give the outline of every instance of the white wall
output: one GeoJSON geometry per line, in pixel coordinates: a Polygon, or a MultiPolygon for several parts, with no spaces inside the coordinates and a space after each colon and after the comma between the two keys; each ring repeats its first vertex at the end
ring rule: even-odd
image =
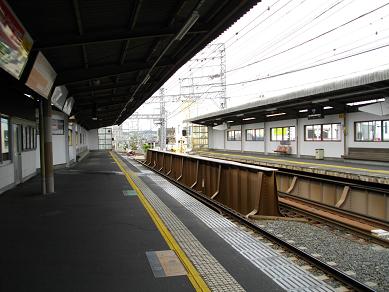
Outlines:
{"type": "Polygon", "coordinates": [[[266,141],[246,141],[246,129],[253,129],[264,128],[264,123],[252,123],[254,124],[249,124],[243,125],[242,133],[243,151],[258,152],[264,152],[265,150],[265,146],[264,148],[265,142],[266,141]]]}
{"type": "MultiPolygon", "coordinates": [[[[222,131],[220,132],[224,132],[224,137],[225,141],[226,149],[230,150],[241,151],[241,145],[242,141],[228,141],[227,138],[227,131],[230,130],[241,130],[241,126],[239,125],[237,126],[233,126],[229,129],[225,131],[222,131]]],[[[242,139],[244,139],[243,134],[242,132],[242,139]]]]}
{"type": "Polygon", "coordinates": [[[23,152],[21,153],[21,157],[22,163],[21,161],[22,167],[22,178],[25,178],[31,175],[36,173],[36,150],[33,150],[29,151],[23,152]]]}
{"type": "Polygon", "coordinates": [[[315,148],[324,149],[324,157],[340,158],[344,153],[343,120],[339,115],[330,115],[326,116],[322,119],[309,120],[306,118],[299,119],[299,128],[298,132],[299,138],[299,151],[300,155],[315,156],[315,148]],[[305,141],[304,138],[305,138],[304,127],[305,125],[324,124],[329,123],[341,123],[341,141],[305,141]]]}
{"type": "Polygon", "coordinates": [[[0,192],[1,194],[1,190],[9,185],[14,183],[14,167],[13,163],[9,163],[5,162],[4,164],[0,164],[0,192]]]}
{"type": "Polygon", "coordinates": [[[347,147],[353,147],[376,148],[389,148],[389,142],[356,142],[354,137],[355,135],[354,126],[354,122],[362,121],[383,120],[387,120],[389,119],[389,115],[384,116],[380,116],[367,113],[359,112],[355,112],[357,113],[352,113],[348,114],[347,119],[347,147]]]}
{"type": "Polygon", "coordinates": [[[209,128],[209,133],[211,133],[212,137],[209,141],[209,148],[218,149],[224,149],[225,131],[221,130],[215,130],[210,127],[209,128]]]}
{"type": "MultiPolygon", "coordinates": [[[[279,127],[296,126],[296,122],[295,118],[290,120],[286,120],[267,122],[266,125],[265,134],[265,138],[267,145],[267,152],[270,153],[277,153],[273,151],[276,150],[277,146],[280,145],[280,141],[271,141],[271,128],[279,127]]],[[[296,141],[292,141],[290,142],[291,150],[291,154],[297,154],[296,141]]],[[[298,135],[298,132],[296,128],[296,135],[298,135]]],[[[302,137],[303,140],[305,138],[303,137],[302,137]]]]}
{"type": "Polygon", "coordinates": [[[90,130],[87,132],[88,146],[89,150],[98,150],[98,129],[92,129],[94,130],[90,130]]]}

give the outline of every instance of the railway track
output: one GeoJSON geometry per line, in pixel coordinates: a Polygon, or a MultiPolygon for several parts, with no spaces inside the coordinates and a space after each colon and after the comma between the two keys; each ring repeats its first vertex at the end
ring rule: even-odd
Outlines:
{"type": "Polygon", "coordinates": [[[258,225],[255,220],[251,219],[220,203],[198,192],[194,191],[171,179],[163,173],[155,170],[142,162],[143,161],[138,161],[145,167],[157,173],[165,178],[170,182],[197,199],[209,207],[238,223],[241,225],[246,227],[256,233],[295,255],[299,258],[309,263],[343,284],[346,287],[356,291],[375,291],[370,287],[332,266],[324,261],[289,243],[285,239],[281,238],[259,226],[258,225]]]}
{"type": "Polygon", "coordinates": [[[389,224],[386,222],[357,214],[305,199],[282,192],[279,192],[279,204],[283,215],[287,217],[292,217],[305,218],[309,221],[315,221],[315,223],[326,224],[337,228],[341,227],[346,231],[350,231],[359,237],[381,245],[385,247],[389,247],[389,224]],[[372,230],[383,230],[380,232],[372,232],[372,230]]]}

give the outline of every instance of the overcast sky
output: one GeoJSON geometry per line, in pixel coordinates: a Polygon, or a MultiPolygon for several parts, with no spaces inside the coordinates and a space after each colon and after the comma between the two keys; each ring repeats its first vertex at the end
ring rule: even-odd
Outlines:
{"type": "MultiPolygon", "coordinates": [[[[226,89],[229,107],[260,99],[267,98],[300,89],[384,69],[389,67],[389,2],[380,0],[263,0],[214,41],[212,44],[224,44],[226,55],[226,89]]],[[[196,61],[187,62],[196,68],[189,71],[189,65],[184,66],[163,85],[166,95],[180,94],[179,79],[207,75],[208,66],[213,64],[207,58],[219,53],[215,50],[220,45],[214,45],[197,54],[196,61]]],[[[209,94],[204,93],[201,102],[177,102],[167,104],[169,126],[174,125],[184,118],[218,110],[220,103],[209,94]]],[[[140,113],[159,113],[159,104],[155,103],[156,98],[151,98],[149,104],[141,106],[140,113]]],[[[152,121],[140,123],[142,128],[149,128],[154,125],[152,121]]],[[[214,91],[211,87],[202,87],[199,92],[214,91]]],[[[128,122],[123,127],[129,127],[128,122]]]]}

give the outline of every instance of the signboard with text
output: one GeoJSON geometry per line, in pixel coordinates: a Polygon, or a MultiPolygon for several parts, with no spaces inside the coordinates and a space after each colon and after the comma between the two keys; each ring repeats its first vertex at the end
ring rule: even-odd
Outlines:
{"type": "Polygon", "coordinates": [[[0,67],[19,80],[27,61],[33,43],[32,39],[21,23],[15,15],[12,10],[4,0],[0,0],[0,67]]]}

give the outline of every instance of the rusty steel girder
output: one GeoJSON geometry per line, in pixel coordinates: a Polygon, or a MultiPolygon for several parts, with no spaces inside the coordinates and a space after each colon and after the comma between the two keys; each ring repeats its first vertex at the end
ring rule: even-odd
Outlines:
{"type": "Polygon", "coordinates": [[[257,215],[272,216],[281,216],[279,211],[276,178],[276,170],[274,169],[245,164],[223,160],[156,150],[151,149],[147,151],[145,164],[153,169],[185,187],[219,202],[232,209],[248,217],[257,215]]]}

